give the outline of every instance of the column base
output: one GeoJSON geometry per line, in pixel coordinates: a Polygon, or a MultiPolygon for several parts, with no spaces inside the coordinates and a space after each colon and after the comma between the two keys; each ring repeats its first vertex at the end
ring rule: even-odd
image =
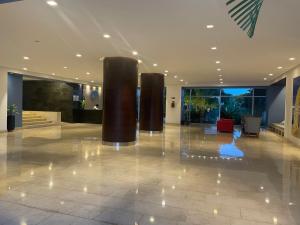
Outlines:
{"type": "Polygon", "coordinates": [[[140,133],[155,134],[159,134],[163,133],[163,129],[162,131],[153,131],[143,130],[139,130],[140,133]]]}
{"type": "Polygon", "coordinates": [[[104,145],[111,146],[119,147],[117,146],[131,146],[136,144],[136,141],[130,142],[114,142],[102,141],[103,146],[104,145]]]}

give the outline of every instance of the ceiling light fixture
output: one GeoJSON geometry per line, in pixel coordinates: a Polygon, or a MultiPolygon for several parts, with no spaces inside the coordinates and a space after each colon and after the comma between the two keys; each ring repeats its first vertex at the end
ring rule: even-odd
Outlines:
{"type": "Polygon", "coordinates": [[[47,4],[52,7],[56,7],[58,5],[56,1],[50,0],[46,2],[48,3],[47,4]]]}
{"type": "Polygon", "coordinates": [[[265,76],[264,80],[266,81],[267,79],[265,76]]]}
{"type": "Polygon", "coordinates": [[[138,62],[140,65],[143,61],[139,59],[138,62]]]}
{"type": "Polygon", "coordinates": [[[80,78],[77,77],[74,79],[78,80],[80,78]]]}
{"type": "Polygon", "coordinates": [[[66,66],[64,66],[64,69],[68,69],[68,67],[66,66]]]}
{"type": "Polygon", "coordinates": [[[270,72],[269,76],[273,76],[272,72],[271,74],[270,72]]]}
{"type": "Polygon", "coordinates": [[[94,82],[92,79],[91,83],[95,83],[94,82]]]}
{"type": "Polygon", "coordinates": [[[174,75],[174,77],[176,80],[178,76],[176,75],[174,75]]]}
{"type": "Polygon", "coordinates": [[[23,59],[25,60],[29,60],[30,58],[28,56],[24,56],[23,59]]]}
{"type": "Polygon", "coordinates": [[[90,75],[91,73],[90,72],[86,72],[86,75],[90,75]]]}
{"type": "Polygon", "coordinates": [[[103,37],[107,39],[109,39],[111,36],[108,34],[103,34],[103,37]]]}
{"type": "Polygon", "coordinates": [[[156,63],[154,63],[153,66],[156,67],[159,65],[156,63]]]}
{"type": "Polygon", "coordinates": [[[217,50],[217,47],[213,46],[215,47],[211,47],[211,50],[217,50]]]}
{"type": "Polygon", "coordinates": [[[206,25],[206,28],[209,29],[213,29],[214,27],[214,25],[206,25]]]}
{"type": "Polygon", "coordinates": [[[57,74],[53,73],[51,74],[54,76],[57,74]]]}
{"type": "Polygon", "coordinates": [[[223,69],[219,68],[218,67],[217,71],[221,71],[223,69]]]}
{"type": "Polygon", "coordinates": [[[220,84],[224,84],[223,83],[221,80],[220,84]]]}
{"type": "Polygon", "coordinates": [[[138,52],[136,51],[132,51],[133,56],[134,55],[138,55],[138,52]]]}
{"type": "Polygon", "coordinates": [[[82,56],[79,52],[78,54],[77,52],[76,57],[81,58],[82,56]]]}
{"type": "Polygon", "coordinates": [[[282,69],[283,67],[282,66],[278,66],[277,69],[282,69]]]}
{"type": "Polygon", "coordinates": [[[22,69],[25,71],[29,70],[25,67],[22,69]]]}
{"type": "Polygon", "coordinates": [[[220,61],[216,61],[216,64],[220,64],[221,62],[220,61]]]}
{"type": "Polygon", "coordinates": [[[167,73],[170,71],[166,70],[163,72],[167,73]]]}
{"type": "Polygon", "coordinates": [[[185,80],[181,79],[180,82],[183,82],[185,80]]]}
{"type": "Polygon", "coordinates": [[[223,81],[223,78],[220,78],[219,81],[223,81]]]}
{"type": "Polygon", "coordinates": [[[221,73],[220,75],[217,76],[222,77],[221,73]]]}
{"type": "Polygon", "coordinates": [[[164,76],[167,77],[169,75],[165,73],[164,76]]]}
{"type": "Polygon", "coordinates": [[[288,59],[291,61],[294,61],[295,59],[296,58],[292,57],[288,59]]]}

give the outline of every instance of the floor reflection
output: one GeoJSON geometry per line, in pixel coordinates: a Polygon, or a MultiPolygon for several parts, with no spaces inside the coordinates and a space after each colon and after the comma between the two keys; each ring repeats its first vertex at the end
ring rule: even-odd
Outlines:
{"type": "Polygon", "coordinates": [[[202,224],[221,225],[253,225],[282,224],[287,225],[300,224],[299,208],[300,200],[300,153],[297,147],[284,142],[282,138],[268,132],[263,132],[259,138],[242,137],[240,131],[236,130],[233,134],[218,134],[215,127],[181,126],[166,126],[164,132],[160,134],[138,133],[137,145],[129,146],[103,146],[101,140],[101,127],[94,125],[67,125],[60,127],[21,130],[7,134],[0,134],[0,225],[13,224],[116,224],[145,225],[153,224],[198,225],[200,220],[202,224]],[[59,130],[58,135],[54,133],[59,130]]]}
{"type": "Polygon", "coordinates": [[[225,158],[243,158],[244,156],[244,152],[236,146],[236,142],[241,136],[241,131],[235,129],[233,133],[233,139],[231,143],[229,144],[221,144],[219,148],[219,151],[220,157],[225,158]]]}

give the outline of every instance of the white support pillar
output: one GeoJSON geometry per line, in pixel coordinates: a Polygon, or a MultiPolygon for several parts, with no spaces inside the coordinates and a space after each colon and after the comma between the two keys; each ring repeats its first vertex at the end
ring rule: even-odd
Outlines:
{"type": "Polygon", "coordinates": [[[285,106],[285,138],[290,139],[292,139],[289,137],[292,137],[292,118],[293,114],[292,110],[293,106],[293,76],[287,76],[286,79],[286,87],[285,106]]]}
{"type": "Polygon", "coordinates": [[[8,89],[7,91],[8,70],[0,67],[0,132],[7,131],[7,97],[8,89]]]}
{"type": "Polygon", "coordinates": [[[165,119],[166,123],[173,124],[180,124],[181,120],[181,86],[175,85],[170,85],[166,87],[166,117],[165,119]],[[174,105],[172,107],[172,101],[174,101],[174,105]]]}

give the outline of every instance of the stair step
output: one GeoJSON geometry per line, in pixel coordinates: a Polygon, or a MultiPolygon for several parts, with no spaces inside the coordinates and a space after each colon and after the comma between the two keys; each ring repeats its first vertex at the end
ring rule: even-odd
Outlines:
{"type": "Polygon", "coordinates": [[[48,124],[52,124],[52,121],[36,121],[38,122],[34,121],[29,121],[31,122],[23,122],[23,126],[34,125],[39,125],[46,124],[44,125],[48,124]]]}
{"type": "Polygon", "coordinates": [[[25,129],[35,128],[42,127],[46,127],[54,125],[57,125],[54,123],[51,122],[47,123],[42,123],[36,124],[32,124],[24,125],[24,123],[22,128],[25,129]]]}
{"type": "Polygon", "coordinates": [[[48,120],[46,118],[38,117],[36,118],[23,118],[23,121],[29,121],[27,122],[34,121],[43,121],[48,120]]]}

